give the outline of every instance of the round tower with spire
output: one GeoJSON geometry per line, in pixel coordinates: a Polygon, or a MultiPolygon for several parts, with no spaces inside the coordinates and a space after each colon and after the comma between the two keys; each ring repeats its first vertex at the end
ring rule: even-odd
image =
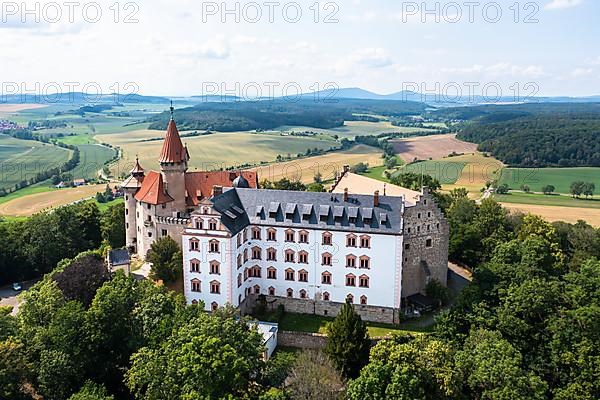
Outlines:
{"type": "Polygon", "coordinates": [[[135,195],[141,187],[145,177],[145,172],[139,162],[137,156],[135,165],[131,171],[129,176],[121,185],[124,192],[125,202],[126,241],[126,247],[133,252],[137,252],[136,203],[135,195]]]}
{"type": "Polygon", "coordinates": [[[182,142],[174,119],[174,108],[171,101],[170,112],[171,116],[168,124],[166,136],[163,145],[159,158],[160,168],[164,179],[166,192],[175,200],[171,203],[172,211],[177,212],[184,213],[186,209],[186,198],[185,175],[188,168],[189,152],[182,142]]]}

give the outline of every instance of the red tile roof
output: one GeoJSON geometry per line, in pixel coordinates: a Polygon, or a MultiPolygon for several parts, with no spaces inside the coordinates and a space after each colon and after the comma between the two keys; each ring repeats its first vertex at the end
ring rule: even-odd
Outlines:
{"type": "Polygon", "coordinates": [[[189,160],[189,155],[186,147],[183,146],[179,133],[174,120],[171,119],[168,124],[166,136],[163,145],[159,158],[159,162],[164,163],[177,163],[189,160]]]}
{"type": "MultiPolygon", "coordinates": [[[[231,187],[234,179],[239,176],[239,172],[229,171],[215,171],[211,172],[188,172],[185,177],[185,181],[187,196],[187,201],[188,205],[199,205],[198,197],[203,198],[208,198],[212,196],[213,186],[231,187]]],[[[258,184],[258,177],[256,171],[242,171],[242,176],[248,181],[251,188],[257,188],[258,184]]]]}
{"type": "Polygon", "coordinates": [[[136,200],[150,204],[156,205],[170,202],[175,200],[165,192],[162,174],[154,171],[150,171],[143,180],[141,187],[135,196],[136,200]]]}

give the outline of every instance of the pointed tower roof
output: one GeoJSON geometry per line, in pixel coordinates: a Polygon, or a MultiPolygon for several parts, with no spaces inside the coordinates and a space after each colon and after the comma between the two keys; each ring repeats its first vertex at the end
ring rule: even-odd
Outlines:
{"type": "Polygon", "coordinates": [[[137,156],[136,158],[136,163],[134,167],[131,171],[131,175],[135,176],[138,175],[142,175],[144,174],[144,170],[141,166],[139,162],[139,158],[137,156]]]}
{"type": "Polygon", "coordinates": [[[174,109],[171,104],[171,118],[168,125],[166,135],[159,158],[159,163],[179,163],[188,161],[189,157],[188,153],[182,142],[175,122],[173,116],[174,109]]]}

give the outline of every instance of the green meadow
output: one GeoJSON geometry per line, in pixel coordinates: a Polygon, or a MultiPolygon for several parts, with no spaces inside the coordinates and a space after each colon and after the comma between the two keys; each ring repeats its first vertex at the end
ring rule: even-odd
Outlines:
{"type": "Polygon", "coordinates": [[[596,191],[600,194],[600,168],[596,167],[579,167],[577,168],[505,168],[502,170],[499,182],[501,184],[508,184],[511,189],[519,189],[523,185],[529,186],[531,191],[538,192],[542,192],[542,188],[547,185],[554,185],[556,193],[569,193],[571,183],[578,180],[595,183],[596,191]]]}

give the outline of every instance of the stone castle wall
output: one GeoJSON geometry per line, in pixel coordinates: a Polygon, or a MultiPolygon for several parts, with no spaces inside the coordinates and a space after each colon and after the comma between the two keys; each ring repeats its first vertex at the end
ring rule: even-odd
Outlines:
{"type": "Polygon", "coordinates": [[[418,293],[424,293],[427,283],[433,279],[437,280],[446,287],[447,281],[448,247],[449,239],[449,226],[441,210],[437,205],[428,190],[424,188],[423,194],[415,206],[406,208],[404,214],[404,236],[402,290],[402,298],[418,293]]]}

